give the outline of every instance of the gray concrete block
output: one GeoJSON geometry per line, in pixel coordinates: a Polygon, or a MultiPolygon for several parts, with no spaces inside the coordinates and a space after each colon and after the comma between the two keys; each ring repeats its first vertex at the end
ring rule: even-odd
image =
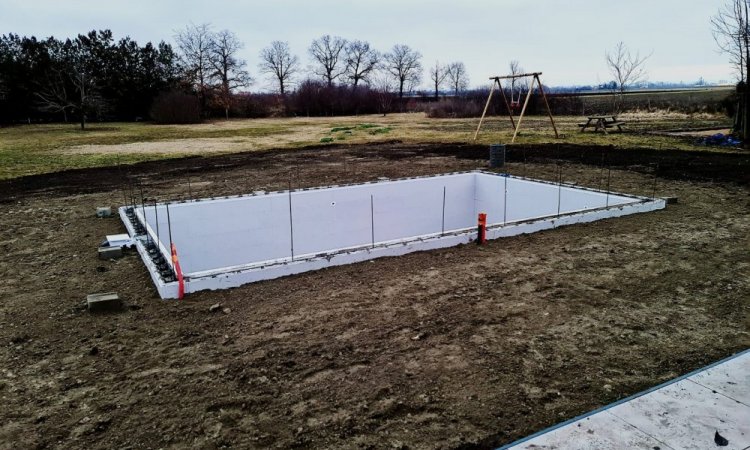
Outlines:
{"type": "Polygon", "coordinates": [[[123,252],[121,247],[98,247],[98,253],[99,259],[105,260],[122,257],[123,252]]]}
{"type": "Polygon", "coordinates": [[[89,312],[93,313],[106,312],[112,312],[121,310],[122,306],[122,303],[117,293],[110,292],[112,293],[98,293],[87,295],[87,304],[89,312]]]}
{"type": "Polygon", "coordinates": [[[113,216],[112,215],[112,211],[111,207],[97,207],[96,210],[96,216],[100,218],[104,218],[113,216]]]}

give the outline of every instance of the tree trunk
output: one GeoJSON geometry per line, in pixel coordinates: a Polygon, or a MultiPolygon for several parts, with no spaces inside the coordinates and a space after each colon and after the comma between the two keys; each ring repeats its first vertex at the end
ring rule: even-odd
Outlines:
{"type": "Polygon", "coordinates": [[[85,114],[82,110],[80,116],[80,129],[83,131],[85,128],[85,114]]]}
{"type": "Polygon", "coordinates": [[[743,142],[743,147],[747,149],[750,145],[750,140],[747,139],[747,135],[749,128],[749,123],[748,118],[750,111],[750,99],[748,87],[748,78],[750,78],[750,51],[750,34],[747,29],[748,19],[750,19],[748,11],[748,2],[744,1],[744,13],[743,22],[745,26],[742,31],[742,35],[744,40],[745,62],[746,66],[743,90],[741,94],[743,101],[743,108],[742,123],[741,138],[743,142]]]}

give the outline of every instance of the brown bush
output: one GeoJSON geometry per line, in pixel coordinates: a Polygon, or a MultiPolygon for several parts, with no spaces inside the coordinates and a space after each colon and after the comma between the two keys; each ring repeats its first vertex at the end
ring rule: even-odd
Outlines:
{"type": "Polygon", "coordinates": [[[150,116],[155,122],[165,124],[178,124],[197,123],[201,121],[200,104],[199,99],[194,95],[178,91],[161,92],[154,100],[151,107],[150,116]]]}

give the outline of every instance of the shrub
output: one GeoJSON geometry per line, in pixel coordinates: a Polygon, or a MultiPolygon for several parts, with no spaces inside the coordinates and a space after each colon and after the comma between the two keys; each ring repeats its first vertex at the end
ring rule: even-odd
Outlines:
{"type": "Polygon", "coordinates": [[[481,108],[477,103],[466,99],[448,99],[432,104],[427,112],[428,117],[433,118],[461,118],[478,117],[481,113],[481,108]]]}
{"type": "Polygon", "coordinates": [[[199,99],[194,95],[178,91],[167,91],[159,94],[154,100],[151,107],[150,116],[155,122],[165,124],[180,124],[197,123],[201,121],[200,106],[199,99]]]}

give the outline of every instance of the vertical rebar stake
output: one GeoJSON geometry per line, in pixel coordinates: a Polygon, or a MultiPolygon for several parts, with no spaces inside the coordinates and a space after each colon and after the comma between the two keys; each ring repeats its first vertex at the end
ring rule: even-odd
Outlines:
{"type": "Polygon", "coordinates": [[[445,216],[446,196],[446,188],[444,185],[443,192],[442,215],[442,219],[441,234],[445,234],[445,216]]]}
{"type": "Polygon", "coordinates": [[[189,200],[192,201],[193,197],[192,195],[191,182],[189,173],[187,174],[188,190],[189,196],[189,200]]]}
{"type": "Polygon", "coordinates": [[[611,176],[611,166],[608,166],[607,186],[606,187],[606,200],[605,207],[608,207],[609,205],[610,184],[611,176]]]}
{"type": "Polygon", "coordinates": [[[561,195],[562,173],[562,165],[558,160],[558,199],[557,216],[561,215],[560,214],[561,206],[561,195]]]}
{"type": "Polygon", "coordinates": [[[653,176],[653,181],[652,200],[655,200],[655,196],[657,181],[657,174],[659,166],[658,162],[657,162],[654,169],[653,176]]]}
{"type": "Polygon", "coordinates": [[[170,253],[173,245],[171,227],[171,219],[169,209],[169,203],[168,201],[165,205],[166,209],[168,225],[168,231],[170,247],[170,253]]]}
{"type": "Polygon", "coordinates": [[[374,233],[374,198],[372,194],[371,195],[371,235],[372,247],[374,248],[375,244],[374,233]]]}
{"type": "Polygon", "coordinates": [[[289,183],[288,195],[289,209],[290,233],[290,242],[291,256],[291,260],[294,261],[294,250],[293,227],[292,205],[291,184],[291,178],[290,176],[289,183]]]}
{"type": "Polygon", "coordinates": [[[145,206],[145,202],[143,192],[142,184],[139,181],[139,187],[141,199],[142,212],[143,216],[143,223],[144,231],[146,234],[147,242],[147,244],[150,239],[150,236],[148,232],[145,206]]]}
{"type": "Polygon", "coordinates": [[[132,210],[135,210],[135,201],[134,186],[133,181],[131,178],[128,185],[129,189],[130,203],[132,210]]]}
{"type": "Polygon", "coordinates": [[[157,250],[160,251],[160,232],[158,214],[158,209],[156,200],[154,200],[154,209],[155,213],[156,229],[157,240],[156,247],[157,245],[157,250]]]}
{"type": "Polygon", "coordinates": [[[505,225],[507,220],[507,181],[508,177],[506,173],[506,175],[504,178],[504,192],[503,213],[503,225],[505,225]]]}

